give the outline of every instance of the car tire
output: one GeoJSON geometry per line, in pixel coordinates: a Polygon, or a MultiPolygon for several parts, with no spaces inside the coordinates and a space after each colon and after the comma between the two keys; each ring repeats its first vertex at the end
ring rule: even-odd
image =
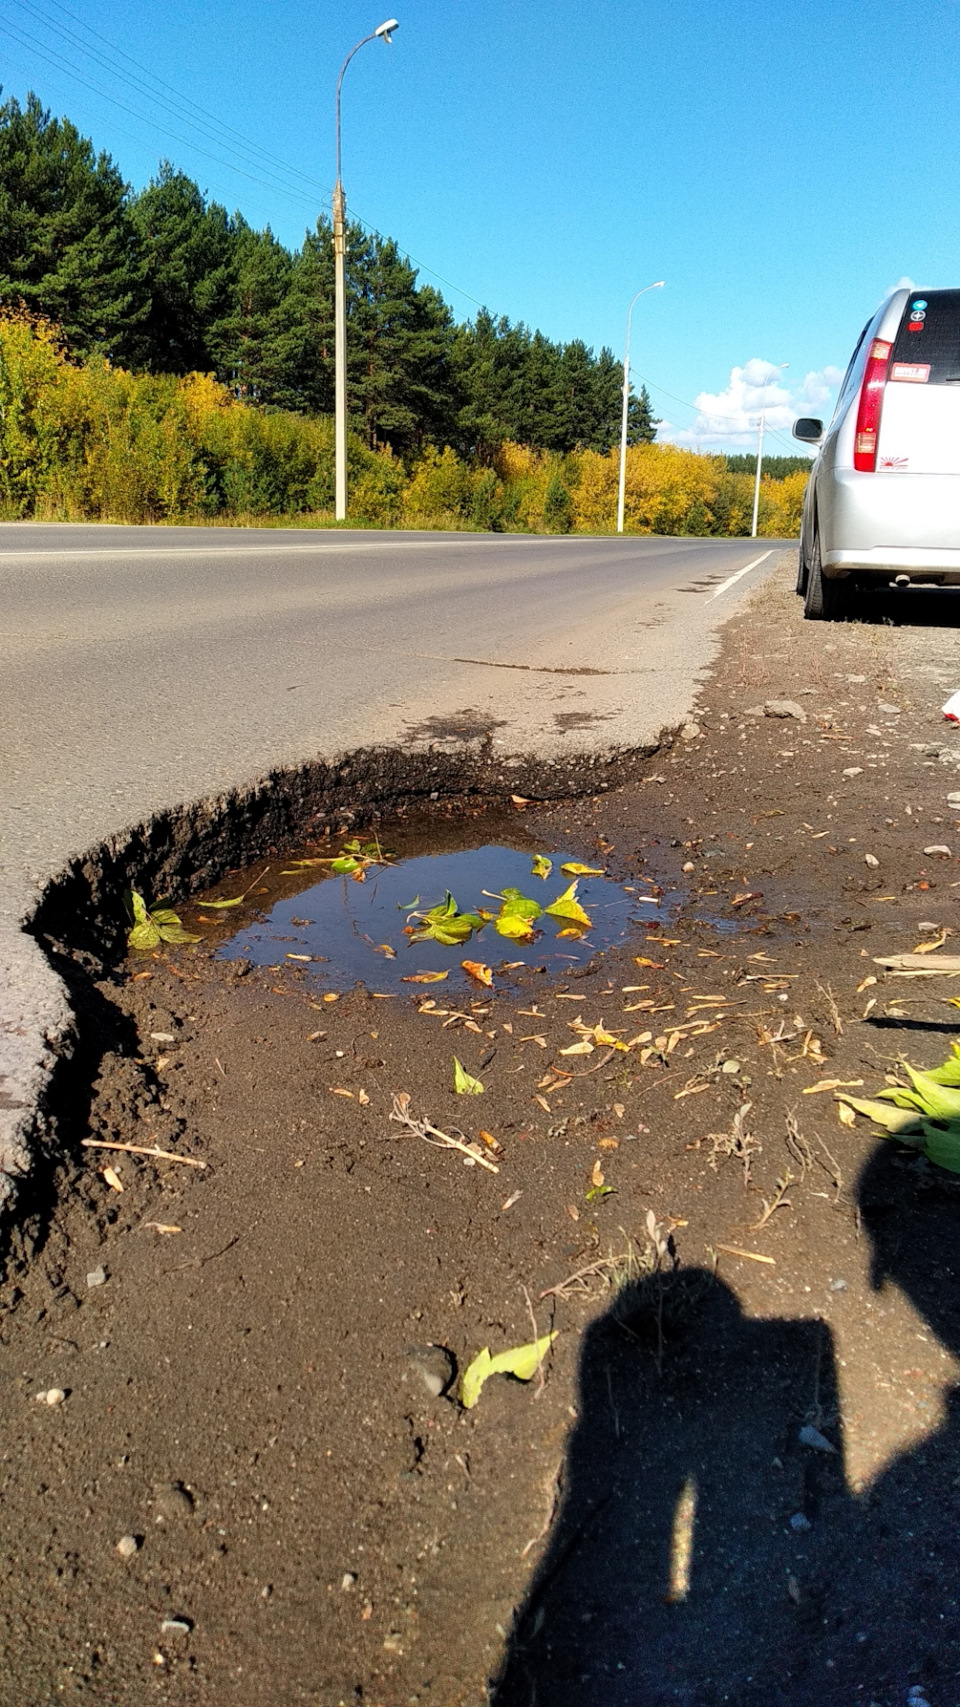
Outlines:
{"type": "Polygon", "coordinates": [[[843,620],[849,613],[848,584],[843,580],[825,578],[822,572],[819,536],[815,535],[808,567],[804,599],[804,617],[809,620],[843,620]]]}
{"type": "Polygon", "coordinates": [[[805,596],[808,576],[806,560],[804,555],[803,548],[801,543],[798,559],[798,565],[795,589],[797,595],[801,597],[805,596]]]}

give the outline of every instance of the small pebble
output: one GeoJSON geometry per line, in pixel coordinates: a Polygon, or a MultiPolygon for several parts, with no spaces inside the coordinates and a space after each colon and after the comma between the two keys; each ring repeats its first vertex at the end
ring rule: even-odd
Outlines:
{"type": "Polygon", "coordinates": [[[162,1622],[160,1628],[161,1635],[189,1635],[193,1627],[192,1621],[182,1616],[166,1617],[162,1622]]]}
{"type": "Polygon", "coordinates": [[[66,1390],[56,1387],[40,1392],[35,1396],[38,1402],[45,1403],[51,1407],[55,1407],[63,1403],[67,1395],[66,1390]]]}
{"type": "Polygon", "coordinates": [[[879,859],[874,855],[869,853],[865,855],[865,863],[868,867],[875,868],[879,867],[879,859]]]}
{"type": "Polygon", "coordinates": [[[166,1032],[150,1032],[150,1038],[154,1041],[164,1043],[172,1043],[176,1041],[174,1034],[166,1032]]]}
{"type": "Polygon", "coordinates": [[[733,1076],[740,1071],[741,1065],[740,1060],[731,1058],[723,1062],[721,1069],[722,1074],[733,1076]]]}
{"type": "Polygon", "coordinates": [[[341,1590],[344,1592],[351,1592],[355,1587],[358,1579],[356,1573],[350,1572],[345,1572],[341,1581],[341,1590]]]}
{"type": "Polygon", "coordinates": [[[900,708],[891,704],[882,702],[878,702],[878,710],[882,713],[889,715],[900,715],[900,708]]]}
{"type": "Polygon", "coordinates": [[[124,1534],[116,1545],[116,1550],[120,1557],[126,1560],[135,1556],[139,1549],[140,1544],[138,1539],[133,1534],[124,1534]]]}
{"type": "Polygon", "coordinates": [[[820,1451],[836,1455],[837,1449],[820,1431],[811,1425],[806,1425],[799,1430],[798,1438],[800,1443],[820,1451]]]}
{"type": "Polygon", "coordinates": [[[806,1532],[812,1530],[812,1525],[809,1519],[801,1511],[793,1515],[790,1519],[790,1525],[793,1530],[797,1532],[806,1532]]]}
{"type": "Polygon", "coordinates": [[[86,1283],[89,1290],[103,1286],[107,1280],[107,1274],[104,1267],[101,1265],[86,1274],[86,1283]]]}
{"type": "Polygon", "coordinates": [[[947,845],[943,844],[936,844],[923,848],[924,855],[931,856],[937,855],[950,857],[951,851],[947,845]]]}
{"type": "Polygon", "coordinates": [[[830,1291],[839,1293],[847,1290],[847,1282],[841,1278],[829,1281],[828,1288],[830,1291]]]}
{"type": "Polygon", "coordinates": [[[688,873],[695,870],[695,865],[693,861],[688,861],[683,864],[682,868],[683,872],[688,873]]]}
{"type": "Polygon", "coordinates": [[[863,767],[854,766],[845,768],[841,774],[846,778],[851,778],[862,774],[863,767]]]}

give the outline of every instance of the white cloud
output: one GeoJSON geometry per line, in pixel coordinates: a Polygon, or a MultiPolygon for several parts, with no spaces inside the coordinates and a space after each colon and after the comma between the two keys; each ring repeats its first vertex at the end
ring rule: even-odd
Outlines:
{"type": "Polygon", "coordinates": [[[881,302],[885,302],[897,291],[901,289],[913,290],[916,288],[915,281],[908,276],[904,275],[898,280],[896,284],[892,285],[885,290],[880,300],[881,302]]]}
{"type": "MultiPolygon", "coordinates": [[[[700,392],[694,400],[698,413],[691,427],[678,428],[664,423],[657,434],[661,440],[690,448],[732,450],[756,446],[758,415],[763,412],[767,427],[789,439],[794,421],[802,414],[813,412],[828,416],[844,374],[833,365],[808,372],[799,384],[790,388],[780,367],[755,356],[742,365],[733,367],[727,385],[718,393],[700,392]]],[[[785,453],[785,447],[770,445],[770,454],[785,453]]]]}

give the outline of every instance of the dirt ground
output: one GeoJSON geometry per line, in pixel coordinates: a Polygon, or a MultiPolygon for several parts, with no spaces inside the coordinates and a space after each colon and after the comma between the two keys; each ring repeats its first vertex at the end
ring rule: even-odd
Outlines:
{"type": "MultiPolygon", "coordinates": [[[[661,904],[633,938],[559,981],[529,966],[470,996],[418,985],[386,1000],[359,986],[326,1003],[301,972],[238,967],[191,948],[168,951],[87,986],[66,1156],[35,1205],[34,1244],[13,1252],[0,1300],[0,1361],[4,1422],[0,1474],[0,1703],[34,1707],[78,1695],[106,1707],[162,1702],[193,1707],[462,1707],[720,1707],[955,1707],[960,1699],[958,1403],[960,1184],[840,1116],[829,1080],[876,1090],[901,1057],[932,1067],[960,1034],[953,978],[899,979],[873,960],[953,931],[960,859],[960,730],[943,722],[939,706],[960,681],[960,644],[950,601],[913,595],[859,624],[804,625],[785,569],[725,628],[722,655],[690,724],[623,788],[593,799],[515,811],[525,836],[570,849],[661,904]],[[470,1411],[436,1388],[453,1366],[531,1339],[556,1329],[541,1381],[490,1380],[470,1411]],[[413,1115],[479,1142],[495,1173],[388,1120],[399,1092],[413,1115]],[[567,1055],[579,1023],[617,1033],[631,1048],[567,1055]],[[81,1145],[84,1138],[178,1152],[203,1167],[81,1145]],[[454,1094],[453,1056],[484,1083],[482,1098],[454,1094]],[[764,715],[764,703],[785,698],[801,715],[764,715]]],[[[477,835],[504,834],[501,802],[477,835]]]]}

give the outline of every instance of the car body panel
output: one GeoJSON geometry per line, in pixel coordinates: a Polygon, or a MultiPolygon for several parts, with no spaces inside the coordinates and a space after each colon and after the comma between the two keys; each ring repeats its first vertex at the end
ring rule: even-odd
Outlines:
{"type": "Polygon", "coordinates": [[[860,391],[869,354],[876,338],[896,344],[907,304],[916,302],[921,293],[899,289],[876,311],[861,335],[840,390],[834,415],[822,438],[805,498],[801,534],[800,590],[818,533],[823,577],[855,577],[883,581],[906,576],[909,580],[960,584],[960,383],[931,383],[922,337],[901,337],[884,386],[875,472],[860,472],[854,468],[854,447],[860,391]]]}

